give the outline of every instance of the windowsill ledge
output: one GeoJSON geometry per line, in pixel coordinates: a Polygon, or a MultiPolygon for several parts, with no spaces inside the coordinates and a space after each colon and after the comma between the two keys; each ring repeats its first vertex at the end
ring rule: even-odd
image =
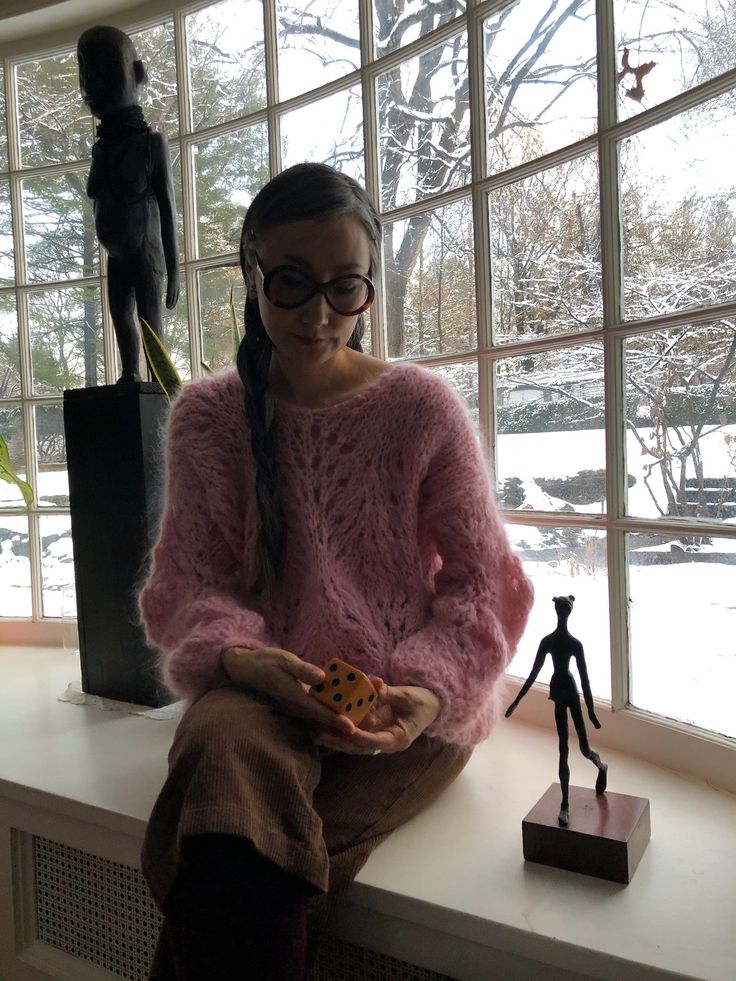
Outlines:
{"type": "MultiPolygon", "coordinates": [[[[609,764],[609,790],[650,798],[653,836],[628,887],[522,861],[520,821],[556,777],[557,749],[554,733],[515,719],[499,725],[490,740],[478,747],[468,767],[434,805],[383,843],[362,870],[335,924],[335,932],[348,940],[461,979],[586,977],[623,979],[704,978],[722,981],[732,977],[736,956],[733,911],[736,907],[736,797],[696,780],[609,749],[602,753],[609,764]]],[[[127,862],[135,863],[133,844],[141,840],[147,818],[166,772],[166,757],[176,724],[60,702],[56,698],[78,675],[78,662],[55,648],[0,648],[3,706],[0,715],[0,806],[34,808],[57,816],[61,827],[66,819],[102,828],[127,840],[127,862]]],[[[574,751],[571,755],[572,783],[592,785],[593,768],[574,751]]]]}

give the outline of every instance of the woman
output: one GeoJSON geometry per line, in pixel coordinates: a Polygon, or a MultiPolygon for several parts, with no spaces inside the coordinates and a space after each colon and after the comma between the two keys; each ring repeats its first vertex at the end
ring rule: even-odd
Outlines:
{"type": "Polygon", "coordinates": [[[162,526],[139,603],[149,642],[161,651],[161,672],[170,689],[188,702],[169,756],[169,776],[151,815],[143,851],[143,871],[165,918],[152,977],[294,979],[304,975],[307,914],[316,929],[380,840],[431,802],[457,776],[498,715],[498,682],[522,633],[531,603],[531,588],[511,550],[495,507],[488,472],[464,404],[441,378],[416,364],[391,365],[362,353],[363,315],[374,299],[381,227],[369,197],[355,181],[323,165],[303,163],[278,175],[259,192],[245,216],[239,253],[246,286],[245,332],[236,367],[185,386],[173,409],[168,430],[166,495],[162,526]],[[369,674],[378,692],[377,706],[357,728],[307,694],[334,655],[369,674]]]}

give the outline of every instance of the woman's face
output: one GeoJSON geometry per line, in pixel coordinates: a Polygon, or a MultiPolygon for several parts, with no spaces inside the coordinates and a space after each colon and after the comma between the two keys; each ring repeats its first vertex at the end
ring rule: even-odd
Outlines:
{"type": "MultiPolygon", "coordinates": [[[[255,244],[264,277],[278,266],[294,266],[318,283],[324,283],[353,272],[368,277],[371,264],[370,240],[364,225],[352,214],[343,214],[338,216],[292,222],[260,233],[255,244]]],[[[355,327],[357,315],[342,315],[331,308],[322,292],[318,292],[302,305],[289,309],[274,306],[263,293],[263,280],[254,265],[247,270],[247,289],[256,292],[263,324],[281,362],[323,364],[345,347],[355,327]]]]}

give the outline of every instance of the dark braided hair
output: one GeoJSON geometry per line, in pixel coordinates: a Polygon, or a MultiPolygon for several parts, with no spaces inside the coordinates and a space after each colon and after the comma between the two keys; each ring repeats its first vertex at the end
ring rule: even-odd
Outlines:
{"type": "MultiPolygon", "coordinates": [[[[270,591],[278,580],[286,544],[286,527],[276,453],[278,435],[274,419],[274,401],[269,382],[269,374],[273,345],[263,325],[256,296],[247,291],[244,311],[245,331],[237,356],[237,368],[244,387],[245,412],[251,431],[251,444],[256,466],[256,497],[261,526],[257,544],[257,577],[253,590],[256,596],[270,591]]],[[[376,211],[366,191],[352,178],[323,164],[302,162],[278,174],[258,192],[246,213],[240,240],[240,265],[247,287],[247,273],[254,263],[254,252],[259,236],[271,229],[291,222],[350,214],[362,222],[369,236],[372,258],[371,273],[375,272],[379,255],[381,228],[376,211]]],[[[347,346],[361,352],[365,327],[364,316],[360,315],[347,346]]]]}

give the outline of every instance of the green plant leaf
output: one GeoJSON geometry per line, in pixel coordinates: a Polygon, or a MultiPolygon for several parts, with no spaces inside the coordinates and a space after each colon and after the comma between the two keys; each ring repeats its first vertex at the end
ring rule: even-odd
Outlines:
{"type": "Polygon", "coordinates": [[[237,361],[237,354],[242,338],[234,304],[234,288],[231,284],[229,299],[229,305],[231,314],[232,326],[233,359],[234,363],[237,361]]]}
{"type": "Polygon", "coordinates": [[[200,363],[202,368],[204,369],[206,373],[213,373],[213,370],[211,366],[206,362],[205,361],[201,361],[200,363]]]}
{"type": "Polygon", "coordinates": [[[13,470],[10,461],[9,451],[4,438],[0,435],[0,479],[6,482],[15,484],[19,487],[25,502],[27,508],[31,507],[33,503],[33,492],[29,484],[17,476],[13,470]]]}
{"type": "Polygon", "coordinates": [[[182,385],[182,380],[179,374],[163,344],[150,326],[144,319],[140,318],[140,327],[142,340],[148,361],[158,382],[170,403],[182,385]]]}

